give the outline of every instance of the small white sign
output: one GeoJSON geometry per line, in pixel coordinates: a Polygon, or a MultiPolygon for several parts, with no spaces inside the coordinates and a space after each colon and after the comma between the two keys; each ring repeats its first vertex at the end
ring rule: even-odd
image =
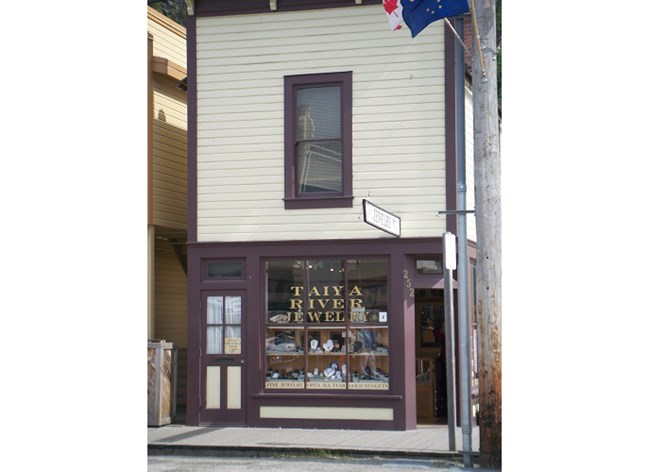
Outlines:
{"type": "Polygon", "coordinates": [[[379,313],[379,322],[387,322],[387,312],[381,311],[379,313]]]}
{"type": "Polygon", "coordinates": [[[364,222],[365,222],[382,230],[398,237],[401,235],[401,219],[364,199],[363,202],[364,222]]]}
{"type": "Polygon", "coordinates": [[[456,270],[456,237],[453,233],[449,232],[445,232],[443,235],[443,241],[444,245],[443,249],[444,255],[444,261],[445,269],[450,270],[456,270]]]}

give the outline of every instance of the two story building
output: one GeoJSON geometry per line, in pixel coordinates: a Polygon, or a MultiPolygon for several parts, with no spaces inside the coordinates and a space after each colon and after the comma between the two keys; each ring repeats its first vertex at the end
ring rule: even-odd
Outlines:
{"type": "MultiPolygon", "coordinates": [[[[456,209],[457,93],[471,106],[470,90],[456,87],[453,33],[440,20],[412,39],[407,28],[392,32],[379,0],[248,0],[188,0],[188,208],[187,241],[188,279],[187,424],[404,430],[446,419],[442,247],[442,233],[456,230],[456,217],[437,212],[456,209]]],[[[466,133],[468,206],[473,209],[471,133],[466,133]]],[[[468,221],[468,238],[476,240],[472,217],[468,221]]],[[[466,129],[471,130],[471,111],[468,107],[466,129]]]]}
{"type": "Polygon", "coordinates": [[[147,338],[173,342],[177,352],[176,399],[180,411],[185,409],[185,392],[187,340],[187,274],[186,251],[187,229],[187,94],[183,87],[187,77],[186,60],[187,49],[185,28],[152,8],[147,6],[148,51],[148,213],[148,279],[149,283],[147,329],[147,338]]]}

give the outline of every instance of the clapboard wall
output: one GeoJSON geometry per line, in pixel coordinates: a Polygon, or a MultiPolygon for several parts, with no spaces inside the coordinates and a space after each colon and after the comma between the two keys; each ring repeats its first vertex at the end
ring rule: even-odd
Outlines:
{"type": "Polygon", "coordinates": [[[407,28],[391,32],[381,5],[196,18],[197,148],[197,241],[215,241],[298,240],[391,237],[363,223],[361,204],[364,197],[402,218],[402,237],[438,237],[445,231],[445,218],[437,215],[437,211],[446,209],[444,54],[444,22],[435,22],[413,40],[407,28]],[[353,71],[353,207],[300,210],[284,210],[284,100],[283,81],[285,75],[353,71]]]}

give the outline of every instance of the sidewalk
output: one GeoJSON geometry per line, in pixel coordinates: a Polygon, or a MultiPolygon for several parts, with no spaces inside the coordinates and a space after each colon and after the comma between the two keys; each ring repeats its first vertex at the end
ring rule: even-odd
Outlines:
{"type": "MultiPolygon", "coordinates": [[[[414,457],[432,457],[462,459],[462,454],[456,451],[449,451],[448,442],[448,429],[446,425],[419,426],[417,430],[403,431],[334,430],[312,429],[253,428],[241,427],[193,427],[175,424],[165,426],[148,428],[148,446],[149,454],[233,454],[314,454],[360,455],[414,457]]],[[[472,431],[472,450],[477,458],[479,446],[479,429],[475,426],[472,431]]],[[[462,449],[462,434],[460,428],[456,428],[456,450],[462,449]]]]}

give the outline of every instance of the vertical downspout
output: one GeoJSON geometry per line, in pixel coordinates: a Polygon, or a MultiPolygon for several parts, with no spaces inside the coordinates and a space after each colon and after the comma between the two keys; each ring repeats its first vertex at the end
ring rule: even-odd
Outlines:
{"type": "Polygon", "coordinates": [[[147,324],[147,335],[148,339],[153,339],[155,331],[154,323],[155,319],[155,237],[155,228],[153,225],[153,118],[153,72],[152,68],[153,52],[153,37],[151,33],[148,34],[148,62],[147,66],[148,70],[147,93],[147,133],[148,137],[147,156],[147,227],[148,231],[147,236],[147,324]]]}
{"type": "MultiPolygon", "coordinates": [[[[455,65],[456,91],[455,95],[456,109],[457,184],[458,260],[458,295],[459,329],[460,385],[460,407],[463,444],[463,459],[465,467],[472,467],[472,427],[470,413],[471,401],[470,374],[471,370],[470,359],[469,326],[467,284],[467,239],[466,206],[465,122],[465,111],[464,107],[465,93],[465,75],[464,48],[455,40],[455,65]]],[[[455,20],[455,31],[464,31],[464,21],[461,17],[455,20]]]]}

